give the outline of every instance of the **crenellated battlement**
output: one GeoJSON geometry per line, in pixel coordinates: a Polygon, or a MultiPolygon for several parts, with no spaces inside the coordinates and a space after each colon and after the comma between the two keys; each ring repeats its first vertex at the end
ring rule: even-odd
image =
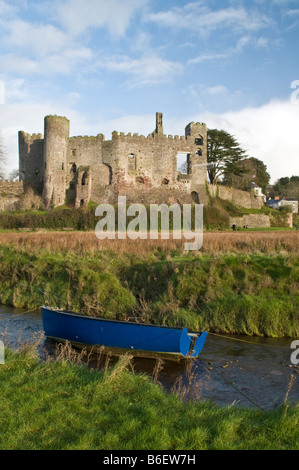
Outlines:
{"type": "Polygon", "coordinates": [[[98,141],[105,141],[105,137],[103,134],[99,134],[95,136],[86,136],[88,135],[82,136],[73,136],[68,139],[70,143],[81,143],[88,142],[93,141],[91,142],[98,141]]]}
{"type": "Polygon", "coordinates": [[[32,133],[34,134],[27,133],[23,131],[19,131],[19,138],[21,138],[26,142],[30,144],[36,140],[43,140],[43,138],[44,138],[42,133],[32,133]]]}
{"type": "Polygon", "coordinates": [[[185,141],[189,141],[193,138],[191,136],[185,137],[187,136],[172,135],[160,134],[152,133],[147,136],[141,135],[137,133],[132,134],[130,132],[126,134],[124,132],[120,132],[114,131],[112,134],[112,140],[117,140],[115,139],[121,140],[130,139],[136,141],[152,141],[154,140],[159,141],[163,140],[164,141],[178,141],[176,140],[185,141]]]}
{"type": "Polygon", "coordinates": [[[4,191],[5,189],[10,190],[14,190],[18,191],[23,189],[23,182],[21,181],[12,181],[7,179],[5,180],[0,180],[0,192],[4,191]]]}

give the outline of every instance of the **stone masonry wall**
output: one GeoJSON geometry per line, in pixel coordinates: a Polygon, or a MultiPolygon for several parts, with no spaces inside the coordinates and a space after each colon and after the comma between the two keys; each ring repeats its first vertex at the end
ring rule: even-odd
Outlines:
{"type": "Polygon", "coordinates": [[[270,219],[270,217],[266,215],[258,214],[248,214],[241,217],[231,217],[230,220],[230,226],[233,226],[234,224],[238,227],[259,228],[266,228],[271,226],[270,219]]]}
{"type": "Polygon", "coordinates": [[[244,191],[234,188],[227,187],[219,185],[220,186],[214,185],[208,185],[210,195],[213,197],[219,196],[218,197],[224,200],[228,200],[236,205],[250,209],[261,209],[263,206],[263,197],[257,197],[251,192],[244,191]]]}
{"type": "Polygon", "coordinates": [[[0,181],[0,211],[11,211],[15,210],[17,205],[24,190],[22,182],[0,181]]]}

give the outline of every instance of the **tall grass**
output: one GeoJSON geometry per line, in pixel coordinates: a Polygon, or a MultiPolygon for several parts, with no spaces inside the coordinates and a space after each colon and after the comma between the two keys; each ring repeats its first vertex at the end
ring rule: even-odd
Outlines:
{"type": "Polygon", "coordinates": [[[184,401],[175,393],[167,393],[157,384],[147,376],[133,373],[129,357],[123,357],[114,367],[106,367],[100,372],[75,364],[71,354],[67,350],[56,360],[41,361],[37,359],[32,348],[17,353],[6,350],[6,363],[0,367],[0,409],[1,421],[0,450],[152,450],[251,449],[261,450],[288,449],[299,449],[298,442],[299,408],[285,404],[276,410],[264,412],[234,407],[220,408],[210,402],[202,401],[184,401]]]}
{"type": "MultiPolygon", "coordinates": [[[[169,240],[146,240],[131,240],[128,238],[125,240],[98,240],[93,232],[58,232],[38,233],[39,232],[26,233],[0,233],[0,245],[12,245],[22,248],[26,248],[37,251],[42,249],[46,249],[50,251],[73,251],[82,253],[89,252],[106,251],[113,252],[117,254],[135,254],[139,257],[143,255],[162,253],[165,255],[183,254],[185,250],[185,240],[174,240],[171,236],[169,240]]],[[[293,231],[288,232],[280,231],[275,232],[224,232],[204,233],[203,242],[203,246],[199,253],[196,252],[196,256],[201,253],[220,254],[229,252],[240,253],[299,253],[299,232],[293,231]]]]}
{"type": "Polygon", "coordinates": [[[255,252],[225,253],[204,253],[199,256],[192,254],[183,255],[179,250],[166,250],[156,246],[150,251],[128,250],[124,252],[108,249],[98,251],[78,249],[64,251],[57,249],[60,242],[50,237],[51,249],[40,249],[37,243],[15,246],[8,243],[0,245],[0,303],[28,309],[38,308],[43,301],[38,289],[53,292],[66,299],[71,309],[88,315],[122,319],[131,318],[141,321],[172,326],[184,326],[194,330],[205,329],[211,331],[277,337],[297,337],[299,329],[299,257],[292,251],[285,254],[255,252]]]}

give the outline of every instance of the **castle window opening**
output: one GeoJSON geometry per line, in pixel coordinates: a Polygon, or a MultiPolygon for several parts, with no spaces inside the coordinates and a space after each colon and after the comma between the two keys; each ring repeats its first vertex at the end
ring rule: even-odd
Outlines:
{"type": "Polygon", "coordinates": [[[199,149],[196,151],[196,155],[198,156],[202,156],[203,154],[202,155],[202,151],[203,150],[199,149]]]}
{"type": "Polygon", "coordinates": [[[84,205],[84,199],[81,199],[80,204],[81,207],[85,206],[84,205]]]}
{"type": "Polygon", "coordinates": [[[110,165],[106,164],[105,164],[108,169],[109,173],[109,185],[113,184],[112,183],[112,169],[110,165]]]}
{"type": "Polygon", "coordinates": [[[138,177],[136,177],[136,182],[142,184],[144,184],[144,178],[140,176],[138,177]]]}
{"type": "Polygon", "coordinates": [[[182,174],[185,175],[189,174],[190,172],[190,154],[188,153],[180,153],[180,151],[177,155],[177,171],[182,174]]]}
{"type": "Polygon", "coordinates": [[[193,191],[191,194],[192,199],[195,204],[200,204],[199,196],[197,192],[193,191]]]}
{"type": "Polygon", "coordinates": [[[168,185],[169,183],[169,179],[165,178],[163,178],[161,183],[163,184],[161,185],[168,185]]]}
{"type": "Polygon", "coordinates": [[[86,171],[85,171],[82,177],[82,186],[83,186],[87,185],[87,181],[88,175],[86,171]]]}
{"type": "Polygon", "coordinates": [[[71,171],[72,173],[76,173],[77,169],[76,165],[74,162],[71,166],[71,171]]]}
{"type": "Polygon", "coordinates": [[[130,154],[128,157],[128,169],[129,171],[133,171],[136,170],[136,156],[134,154],[130,154]]]}
{"type": "Polygon", "coordinates": [[[203,146],[203,138],[201,137],[199,137],[195,139],[195,145],[202,146],[203,146]]]}
{"type": "Polygon", "coordinates": [[[62,163],[62,170],[64,170],[64,163],[62,163]]]}

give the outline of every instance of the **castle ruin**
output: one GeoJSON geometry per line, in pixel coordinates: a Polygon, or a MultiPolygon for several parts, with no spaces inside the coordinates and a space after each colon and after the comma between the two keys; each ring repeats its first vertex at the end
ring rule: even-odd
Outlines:
{"type": "Polygon", "coordinates": [[[105,140],[103,133],[93,137],[69,137],[70,122],[67,118],[58,116],[46,116],[44,120],[44,134],[28,134],[23,131],[19,131],[19,163],[20,179],[23,183],[25,192],[29,187],[37,194],[42,196],[46,210],[66,204],[78,207],[86,206],[91,201],[98,203],[117,203],[118,196],[125,195],[129,203],[136,202],[145,204],[156,203],[203,203],[206,199],[207,128],[205,124],[192,122],[186,126],[184,136],[166,136],[163,131],[163,113],[156,113],[156,129],[148,136],[112,132],[112,140],[105,140]],[[178,171],[178,161],[184,161],[183,170],[178,171]]]}

